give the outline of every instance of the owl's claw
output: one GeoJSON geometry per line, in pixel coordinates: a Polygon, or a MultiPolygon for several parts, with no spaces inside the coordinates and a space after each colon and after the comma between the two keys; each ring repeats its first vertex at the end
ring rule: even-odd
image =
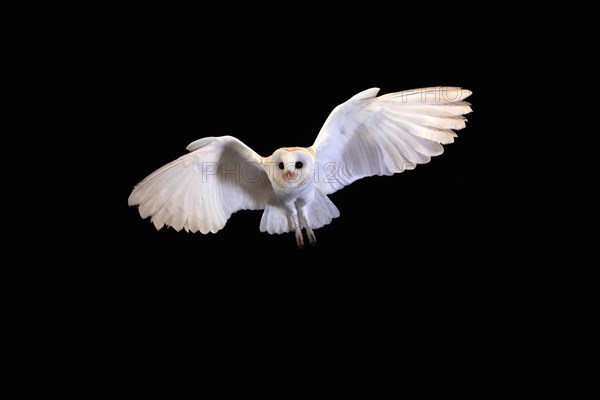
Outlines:
{"type": "Polygon", "coordinates": [[[308,227],[306,227],[306,233],[310,244],[314,246],[316,245],[316,237],[312,229],[308,227]]]}
{"type": "Polygon", "coordinates": [[[295,235],[298,247],[301,248],[305,247],[304,246],[304,242],[302,233],[300,229],[296,227],[295,231],[295,235]]]}

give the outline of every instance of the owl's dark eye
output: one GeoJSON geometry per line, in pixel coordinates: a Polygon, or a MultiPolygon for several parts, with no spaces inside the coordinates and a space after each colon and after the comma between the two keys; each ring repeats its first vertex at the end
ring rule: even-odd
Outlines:
{"type": "Polygon", "coordinates": [[[279,169],[283,170],[284,168],[284,164],[285,163],[281,162],[278,164],[279,169]]]}
{"type": "Polygon", "coordinates": [[[295,168],[297,169],[301,169],[303,167],[303,163],[299,161],[295,163],[295,168]]]}

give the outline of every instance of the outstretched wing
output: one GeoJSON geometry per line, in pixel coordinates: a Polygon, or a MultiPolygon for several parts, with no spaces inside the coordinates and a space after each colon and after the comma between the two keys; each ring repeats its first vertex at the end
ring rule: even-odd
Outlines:
{"type": "Polygon", "coordinates": [[[317,170],[317,185],[326,194],[332,193],[361,178],[376,175],[390,175],[412,169],[417,165],[429,162],[432,156],[437,156],[443,152],[442,144],[452,143],[456,135],[452,130],[459,130],[465,127],[466,120],[463,115],[472,111],[469,103],[464,101],[472,92],[458,87],[431,87],[392,93],[377,97],[380,88],[371,88],[357,94],[334,109],[324,124],[312,147],[316,154],[317,170]]]}
{"type": "Polygon", "coordinates": [[[209,232],[215,233],[224,227],[233,212],[244,209],[263,209],[272,193],[272,187],[262,166],[262,158],[239,140],[230,136],[202,138],[192,143],[186,148],[191,152],[157,170],[135,186],[128,200],[129,205],[138,205],[141,218],[150,217],[156,228],[160,229],[166,224],[178,231],[182,229],[193,232],[199,231],[205,234],[209,232]]]}

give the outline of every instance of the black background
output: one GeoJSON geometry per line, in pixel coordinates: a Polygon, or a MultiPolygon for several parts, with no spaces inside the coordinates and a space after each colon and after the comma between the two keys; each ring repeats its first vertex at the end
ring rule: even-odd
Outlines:
{"type": "MultiPolygon", "coordinates": [[[[246,17],[241,25],[225,14],[179,10],[135,10],[109,18],[94,41],[103,55],[94,61],[94,87],[99,99],[98,133],[105,145],[106,183],[101,195],[112,210],[97,223],[111,230],[98,257],[103,264],[96,278],[103,285],[94,300],[103,318],[95,344],[106,367],[103,374],[109,387],[115,382],[130,393],[189,390],[195,397],[212,398],[256,394],[263,398],[372,398],[380,396],[487,398],[511,396],[526,382],[527,358],[522,332],[523,273],[515,260],[517,220],[514,215],[520,154],[514,138],[521,133],[506,129],[511,54],[498,23],[504,10],[467,3],[355,10],[352,17],[336,14],[320,17],[322,10],[282,12],[271,18],[246,17]],[[265,157],[281,146],[310,146],[331,109],[360,91],[376,85],[384,93],[436,85],[461,86],[473,91],[468,125],[442,155],[415,169],[392,177],[365,178],[330,196],[342,215],[317,233],[317,247],[297,248],[292,234],[273,236],[259,232],[260,210],[235,213],[222,231],[212,235],[190,234],[169,229],[158,231],[126,202],[134,185],[157,168],[183,154],[188,143],[205,136],[234,135],[265,157]]],[[[235,9],[240,14],[263,11],[235,9]]]]}

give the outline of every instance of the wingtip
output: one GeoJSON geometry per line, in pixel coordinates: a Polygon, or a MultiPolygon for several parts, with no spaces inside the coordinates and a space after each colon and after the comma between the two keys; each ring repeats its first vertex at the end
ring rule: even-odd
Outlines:
{"type": "Polygon", "coordinates": [[[128,206],[135,206],[139,204],[134,198],[134,193],[136,192],[132,192],[128,198],[127,203],[128,201],[128,206]]]}

